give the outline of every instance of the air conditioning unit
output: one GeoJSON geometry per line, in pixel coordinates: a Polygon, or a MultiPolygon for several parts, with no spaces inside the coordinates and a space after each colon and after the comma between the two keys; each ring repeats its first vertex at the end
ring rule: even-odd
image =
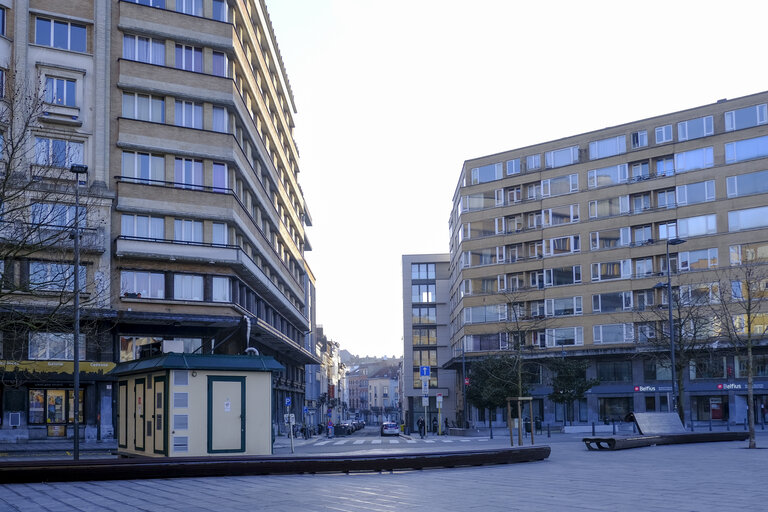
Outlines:
{"type": "Polygon", "coordinates": [[[16,428],[20,426],[21,424],[21,413],[19,412],[13,412],[9,413],[8,418],[9,426],[16,428]]]}

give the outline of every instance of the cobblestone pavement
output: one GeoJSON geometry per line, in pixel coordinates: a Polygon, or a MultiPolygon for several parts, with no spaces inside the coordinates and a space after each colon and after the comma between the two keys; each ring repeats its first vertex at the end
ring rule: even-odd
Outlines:
{"type": "MultiPolygon", "coordinates": [[[[254,511],[402,511],[425,510],[466,511],[703,511],[762,510],[768,502],[768,487],[765,473],[768,469],[768,449],[748,450],[745,442],[715,443],[652,447],[614,452],[588,452],[576,435],[561,435],[545,441],[553,447],[549,460],[535,463],[401,472],[176,479],[0,485],[0,511],[254,511]]],[[[768,434],[758,435],[758,446],[768,446],[768,434]]]]}

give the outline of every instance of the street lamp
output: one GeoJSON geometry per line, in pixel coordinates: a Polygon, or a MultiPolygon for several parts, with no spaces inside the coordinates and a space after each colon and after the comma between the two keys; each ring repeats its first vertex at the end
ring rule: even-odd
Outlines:
{"type": "MultiPolygon", "coordinates": [[[[676,384],[675,341],[675,330],[673,324],[672,285],[671,284],[670,245],[674,246],[682,244],[686,242],[686,240],[679,238],[666,239],[666,255],[667,281],[666,285],[668,298],[668,314],[669,328],[670,350],[671,375],[672,383],[672,410],[676,412],[678,411],[676,384]]],[[[663,283],[659,283],[655,287],[663,287],[663,283]]]]}
{"type": "Polygon", "coordinates": [[[74,460],[79,460],[79,400],[80,382],[79,349],[80,327],[80,307],[79,303],[80,287],[79,277],[80,269],[80,231],[79,198],[80,176],[86,174],[88,170],[87,165],[75,164],[70,166],[70,170],[75,176],[75,208],[74,231],[74,330],[73,357],[73,373],[74,379],[73,388],[73,411],[74,437],[73,456],[74,460]]]}

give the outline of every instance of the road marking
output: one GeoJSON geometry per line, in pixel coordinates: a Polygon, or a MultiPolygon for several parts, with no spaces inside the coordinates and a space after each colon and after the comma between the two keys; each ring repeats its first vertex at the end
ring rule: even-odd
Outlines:
{"type": "Polygon", "coordinates": [[[433,440],[425,440],[425,443],[435,443],[435,441],[433,440]]]}
{"type": "Polygon", "coordinates": [[[381,444],[382,441],[379,439],[375,440],[372,440],[372,444],[381,444]]]}
{"type": "Polygon", "coordinates": [[[490,440],[488,439],[480,438],[482,439],[477,439],[477,441],[481,442],[485,442],[490,440]]]}
{"type": "Polygon", "coordinates": [[[363,444],[366,441],[364,440],[357,440],[352,443],[355,445],[363,444]]]}
{"type": "Polygon", "coordinates": [[[471,440],[469,439],[461,439],[460,442],[471,442],[471,440]]]}
{"type": "Polygon", "coordinates": [[[454,441],[450,440],[440,440],[444,443],[451,443],[454,441]]]}
{"type": "Polygon", "coordinates": [[[332,441],[320,441],[322,442],[317,442],[316,445],[319,446],[325,445],[331,442],[332,441]]]}
{"type": "Polygon", "coordinates": [[[348,440],[344,439],[346,440],[341,440],[334,443],[332,444],[337,445],[342,445],[348,442],[348,440]]]}
{"type": "Polygon", "coordinates": [[[416,440],[406,440],[406,443],[411,444],[415,444],[416,442],[416,440]]]}
{"type": "Polygon", "coordinates": [[[390,440],[389,443],[392,444],[399,444],[399,440],[390,440]]]}

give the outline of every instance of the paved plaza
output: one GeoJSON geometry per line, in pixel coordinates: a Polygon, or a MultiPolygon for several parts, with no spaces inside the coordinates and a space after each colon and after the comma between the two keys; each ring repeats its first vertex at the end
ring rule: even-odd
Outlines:
{"type": "MultiPolygon", "coordinates": [[[[441,511],[705,511],[762,510],[768,503],[768,487],[765,473],[768,469],[768,449],[746,450],[746,442],[714,443],[652,447],[614,452],[588,452],[578,436],[559,434],[539,439],[553,448],[550,459],[535,463],[401,472],[208,478],[0,485],[0,511],[246,511],[412,511],[416,510],[441,511]]],[[[502,439],[470,444],[474,447],[498,445],[502,439]]],[[[758,446],[768,447],[768,434],[759,433],[758,446]]]]}

